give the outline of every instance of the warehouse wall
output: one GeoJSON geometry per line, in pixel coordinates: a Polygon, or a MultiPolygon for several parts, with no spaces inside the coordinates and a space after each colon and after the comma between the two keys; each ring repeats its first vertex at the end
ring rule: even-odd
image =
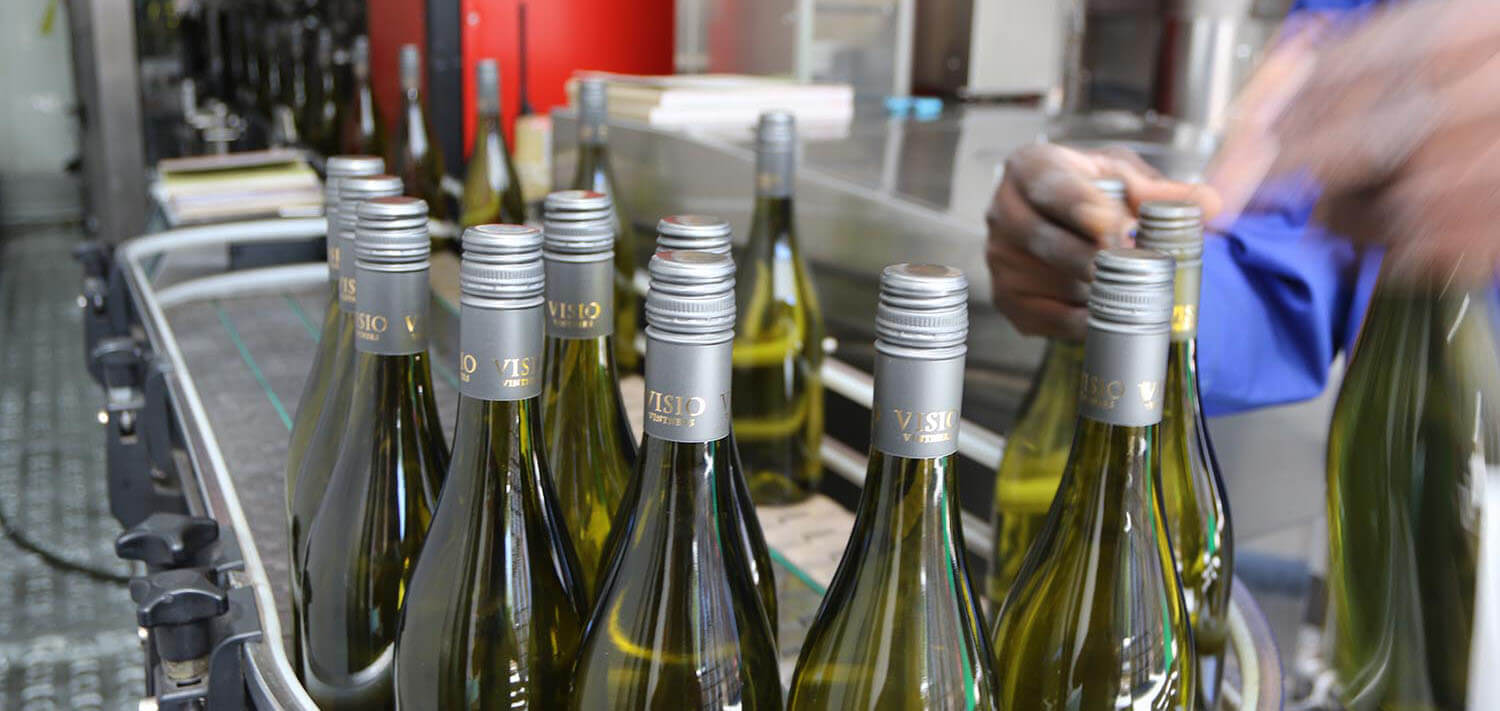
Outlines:
{"type": "Polygon", "coordinates": [[[77,126],[67,18],[61,0],[5,0],[0,3],[0,223],[43,221],[75,216],[78,210],[78,195],[74,181],[63,172],[67,163],[77,157],[77,126]]]}

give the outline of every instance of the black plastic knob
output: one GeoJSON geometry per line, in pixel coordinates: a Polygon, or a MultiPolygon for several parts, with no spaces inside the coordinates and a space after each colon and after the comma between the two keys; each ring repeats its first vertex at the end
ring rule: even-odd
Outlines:
{"type": "Polygon", "coordinates": [[[180,661],[204,657],[210,650],[209,621],[228,611],[228,597],[224,590],[212,582],[202,570],[186,568],[162,571],[133,579],[130,586],[132,598],[137,604],[138,624],[151,630],[161,658],[171,661],[180,661]]]}
{"type": "Polygon", "coordinates": [[[116,555],[123,559],[140,561],[153,568],[172,568],[191,564],[200,551],[219,539],[219,526],[213,519],[168,512],[158,512],[152,514],[117,537],[115,543],[116,555]]]}

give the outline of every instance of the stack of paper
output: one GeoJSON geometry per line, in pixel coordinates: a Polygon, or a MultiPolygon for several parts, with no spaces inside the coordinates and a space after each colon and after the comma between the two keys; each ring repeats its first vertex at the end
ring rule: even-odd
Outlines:
{"type": "Polygon", "coordinates": [[[285,149],[167,159],[159,162],[153,193],[161,205],[170,224],[176,225],[282,216],[315,214],[320,210],[323,197],[321,180],[298,151],[285,149]]]}
{"type": "Polygon", "coordinates": [[[647,76],[590,72],[576,76],[568,81],[569,99],[576,108],[576,83],[581,77],[600,77],[608,82],[608,104],[610,117],[639,121],[662,127],[753,127],[762,111],[785,110],[795,113],[800,128],[847,127],[853,115],[853,91],[850,86],[839,84],[809,84],[787,79],[726,74],[647,76]]]}

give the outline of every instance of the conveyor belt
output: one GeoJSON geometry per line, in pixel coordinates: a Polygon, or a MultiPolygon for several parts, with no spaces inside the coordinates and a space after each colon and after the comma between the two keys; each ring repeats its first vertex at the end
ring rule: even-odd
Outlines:
{"type": "MultiPolygon", "coordinates": [[[[284,292],[187,302],[166,309],[190,374],[202,395],[271,583],[281,592],[287,591],[288,561],[284,520],[284,466],[289,430],[317,340],[327,294],[319,287],[284,292]]],[[[800,506],[762,510],[761,517],[771,539],[784,544],[773,552],[778,584],[783,665],[788,674],[852,526],[852,515],[829,500],[820,497],[800,506]],[[811,518],[820,522],[816,530],[778,530],[811,518]],[[793,562],[811,561],[806,571],[793,562]]],[[[446,435],[451,441],[458,382],[451,366],[456,343],[432,342],[435,392],[446,435]]],[[[283,620],[289,619],[289,594],[277,595],[278,612],[283,620]]],[[[449,309],[440,298],[433,309],[449,309]]]]}

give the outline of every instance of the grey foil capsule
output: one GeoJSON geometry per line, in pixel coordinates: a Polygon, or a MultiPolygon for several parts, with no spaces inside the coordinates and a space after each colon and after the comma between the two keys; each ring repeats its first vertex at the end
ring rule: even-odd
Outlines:
{"type": "Polygon", "coordinates": [[[488,224],[468,228],[463,235],[464,251],[460,268],[461,309],[460,324],[460,392],[466,396],[487,400],[517,400],[534,397],[541,393],[544,272],[542,258],[543,235],[533,227],[504,224],[488,224]]]}
{"type": "Polygon", "coordinates": [[[1142,249],[1112,249],[1099,252],[1094,259],[1095,273],[1089,296],[1089,324],[1078,394],[1080,415],[1115,425],[1139,427],[1155,424],[1161,421],[1176,267],[1174,259],[1160,252],[1142,249]]]}
{"type": "Polygon", "coordinates": [[[544,260],[547,282],[547,334],[562,339],[588,339],[611,335],[614,327],[613,259],[616,234],[611,199],[605,194],[583,190],[569,190],[550,193],[544,201],[544,260]]]}
{"type": "Polygon", "coordinates": [[[421,85],[421,56],[419,48],[414,44],[401,45],[399,57],[399,78],[401,88],[406,91],[418,90],[421,85]]]}
{"type": "Polygon", "coordinates": [[[579,133],[580,140],[590,143],[602,143],[606,136],[605,127],[607,116],[607,85],[604,80],[596,77],[587,77],[579,80],[577,86],[579,133]]]}
{"type": "Polygon", "coordinates": [[[958,269],[939,265],[896,264],[883,269],[876,315],[876,351],[873,405],[872,447],[885,454],[913,458],[932,458],[952,455],[957,449],[968,324],[966,279],[958,269]]]}
{"type": "Polygon", "coordinates": [[[785,111],[773,111],[760,114],[756,135],[756,195],[771,197],[787,197],[792,194],[795,177],[796,126],[793,114],[785,111]]]}
{"type": "Polygon", "coordinates": [[[645,432],[649,436],[682,442],[709,442],[727,437],[730,429],[730,365],[735,314],[733,260],[726,254],[692,251],[663,251],[653,256],[649,269],[651,282],[645,308],[647,325],[645,432]]]}
{"type": "Polygon", "coordinates": [[[500,110],[500,78],[497,61],[493,59],[480,59],[476,65],[476,101],[480,112],[487,114],[497,114],[500,110]]]}

